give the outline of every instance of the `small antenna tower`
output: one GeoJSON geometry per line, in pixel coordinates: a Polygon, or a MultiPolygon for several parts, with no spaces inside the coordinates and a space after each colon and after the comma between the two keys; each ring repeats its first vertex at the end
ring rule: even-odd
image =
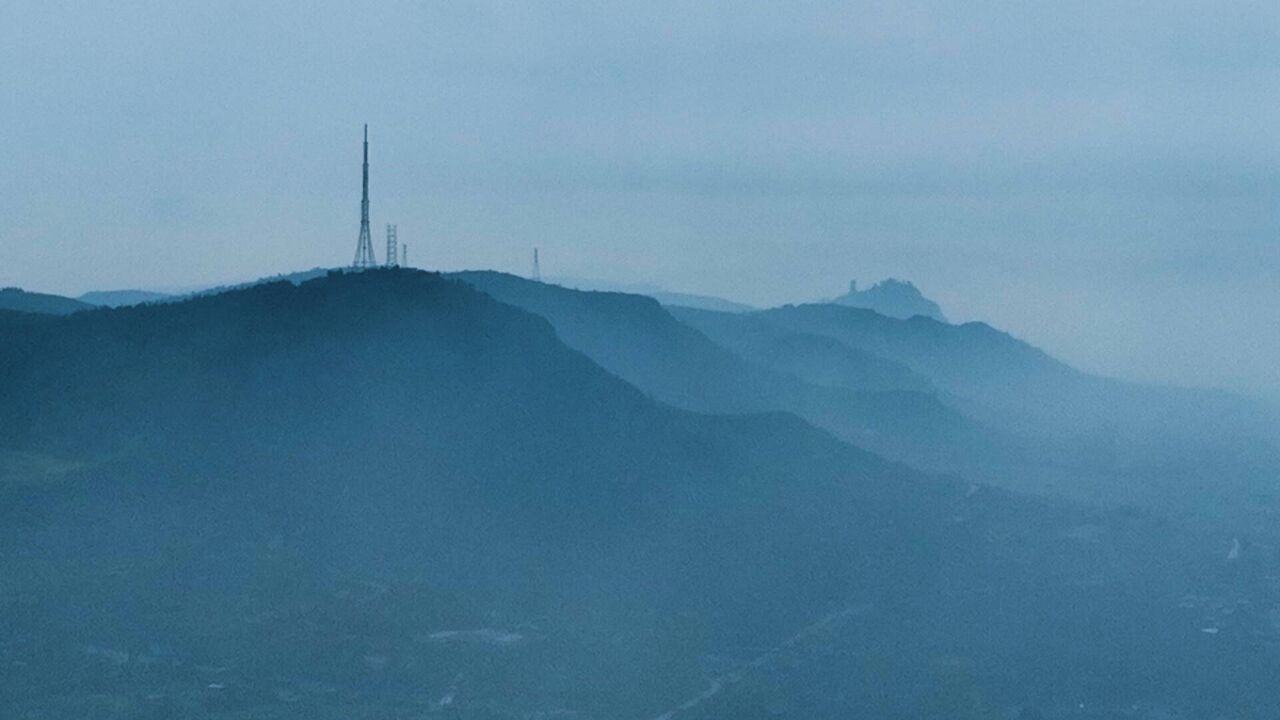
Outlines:
{"type": "Polygon", "coordinates": [[[397,233],[397,226],[392,224],[387,224],[387,245],[385,263],[386,267],[399,267],[399,255],[397,233]]]}
{"type": "Polygon", "coordinates": [[[535,246],[533,254],[533,261],[532,280],[536,282],[541,282],[542,278],[540,269],[539,254],[539,250],[535,246]]]}
{"type": "Polygon", "coordinates": [[[367,123],[364,127],[362,200],[361,205],[361,222],[360,233],[353,268],[358,269],[364,269],[376,267],[377,263],[373,252],[369,224],[369,193],[368,189],[369,181],[368,142],[367,123]]]}
{"type": "Polygon", "coordinates": [[[408,267],[407,256],[407,244],[401,244],[400,247],[399,254],[400,264],[405,267],[408,267]]]}

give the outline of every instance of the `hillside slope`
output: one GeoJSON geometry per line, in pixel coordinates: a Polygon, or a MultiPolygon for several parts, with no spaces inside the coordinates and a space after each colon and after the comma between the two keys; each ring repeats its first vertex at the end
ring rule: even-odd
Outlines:
{"type": "MultiPolygon", "coordinates": [[[[920,316],[900,321],[863,309],[819,304],[782,307],[750,314],[732,314],[673,307],[672,313],[681,321],[749,358],[769,363],[771,353],[801,337],[820,337],[846,350],[869,354],[899,364],[939,389],[943,401],[989,428],[1021,436],[1025,471],[1003,476],[1012,486],[1106,503],[1131,503],[1175,514],[1202,513],[1227,517],[1254,530],[1261,530],[1275,511],[1274,479],[1280,470],[1280,434],[1274,414],[1261,405],[1217,391],[1158,387],[1128,383],[1079,372],[1032,346],[983,323],[951,325],[920,316]]],[[[814,363],[791,363],[800,377],[813,377],[814,363]]],[[[842,383],[841,374],[828,372],[829,380],[842,383]]],[[[992,478],[1003,471],[991,468],[992,478]]]]}
{"type": "Polygon", "coordinates": [[[1275,568],[1274,552],[1250,546],[1226,573],[1221,563],[1230,539],[1132,514],[1092,512],[931,479],[879,460],[785,415],[712,416],[676,410],[655,402],[560,342],[547,322],[440,276],[408,271],[373,271],[263,286],[172,304],[96,311],[4,328],[0,351],[0,714],[6,717],[373,718],[432,715],[476,718],[573,716],[585,718],[740,717],[964,716],[976,702],[1006,716],[1026,706],[1113,711],[1151,701],[1182,711],[1274,713],[1280,707],[1269,680],[1280,667],[1265,617],[1276,602],[1260,579],[1275,568]]]}
{"type": "MultiPolygon", "coordinates": [[[[1083,373],[1059,361],[1039,349],[983,322],[954,325],[919,316],[904,320],[887,317],[869,310],[824,304],[777,307],[747,316],[757,327],[776,334],[804,333],[829,337],[849,346],[907,366],[964,403],[965,409],[1013,425],[1031,422],[1050,429],[1077,428],[1083,424],[1104,422],[1169,429],[1207,419],[1197,431],[1212,431],[1214,424],[1233,423],[1237,426],[1272,431],[1275,418],[1267,417],[1260,406],[1219,391],[1140,385],[1083,373]]],[[[693,310],[678,317],[715,337],[718,327],[728,327],[735,317],[693,310]]]]}
{"type": "MultiPolygon", "coordinates": [[[[928,382],[901,365],[866,355],[845,354],[846,364],[837,371],[860,380],[859,384],[840,387],[819,384],[788,374],[782,365],[754,362],[709,340],[703,333],[675,319],[668,310],[649,297],[622,293],[579,291],[494,272],[469,272],[452,275],[497,298],[546,318],[566,344],[582,352],[613,373],[661,401],[690,410],[709,412],[788,411],[874,452],[929,468],[952,468],[963,462],[963,455],[978,450],[990,459],[1008,450],[994,447],[982,429],[936,399],[928,382]]],[[[795,362],[812,361],[801,356],[795,362]]]]}
{"type": "Polygon", "coordinates": [[[1080,373],[1015,338],[980,323],[954,326],[921,317],[898,321],[867,310],[831,305],[790,307],[745,314],[662,307],[644,296],[578,291],[498,273],[482,272],[456,275],[497,298],[545,317],[565,342],[655,398],[687,409],[716,412],[788,410],[858,446],[917,467],[1025,491],[1109,505],[1133,505],[1175,515],[1205,515],[1261,533],[1273,508],[1270,491],[1280,464],[1280,452],[1265,439],[1266,421],[1217,393],[1140,387],[1080,373]]]}

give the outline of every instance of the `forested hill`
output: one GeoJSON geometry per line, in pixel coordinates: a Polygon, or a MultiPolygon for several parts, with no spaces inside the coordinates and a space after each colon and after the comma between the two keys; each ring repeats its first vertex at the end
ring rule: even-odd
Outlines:
{"type": "Polygon", "coordinates": [[[92,305],[70,298],[49,294],[30,292],[17,288],[2,288],[0,292],[0,310],[14,311],[30,313],[64,315],[83,310],[92,309],[92,305]]]}
{"type": "Polygon", "coordinates": [[[1029,706],[1123,708],[1152,697],[1170,706],[1274,712],[1280,707],[1264,689],[1279,668],[1271,645],[1257,643],[1273,600],[1252,578],[1267,573],[1275,558],[1251,547],[1224,573],[1229,539],[1152,518],[1049,504],[921,475],[862,452],[785,414],[705,415],[659,404],[562,343],[547,321],[434,273],[381,270],[264,285],[176,303],[101,310],[0,328],[0,717],[367,718],[445,712],[460,717],[738,717],[963,716],[978,702],[1005,715],[1029,706]],[[1200,598],[1248,597],[1252,608],[1221,615],[1221,602],[1179,606],[1193,591],[1200,598]],[[1108,682],[1098,683],[1095,658],[1107,658],[1108,682]]]}

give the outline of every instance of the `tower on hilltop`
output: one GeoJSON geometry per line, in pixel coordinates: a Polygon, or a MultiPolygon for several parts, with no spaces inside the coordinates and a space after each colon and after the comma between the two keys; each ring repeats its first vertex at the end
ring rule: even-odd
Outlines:
{"type": "Polygon", "coordinates": [[[385,267],[398,267],[400,263],[399,258],[397,230],[397,226],[392,224],[387,224],[387,233],[385,263],[385,267]]]}
{"type": "Polygon", "coordinates": [[[363,162],[363,172],[360,233],[353,268],[358,269],[364,269],[376,267],[377,263],[374,255],[371,238],[369,218],[369,176],[367,123],[364,127],[363,162]]]}

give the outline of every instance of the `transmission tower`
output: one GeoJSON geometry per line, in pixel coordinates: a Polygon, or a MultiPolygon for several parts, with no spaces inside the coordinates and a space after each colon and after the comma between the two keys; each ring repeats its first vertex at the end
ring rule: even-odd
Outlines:
{"type": "Polygon", "coordinates": [[[401,244],[399,250],[399,260],[401,265],[405,267],[409,267],[407,260],[407,244],[401,244]]]}
{"type": "Polygon", "coordinates": [[[387,224],[387,245],[385,261],[386,267],[397,267],[400,265],[397,235],[397,225],[387,224]]]}
{"type": "Polygon", "coordinates": [[[369,222],[369,176],[367,123],[364,127],[362,199],[361,206],[361,222],[360,233],[353,268],[358,269],[364,269],[376,267],[377,265],[372,246],[369,222]]]}
{"type": "Polygon", "coordinates": [[[532,280],[536,282],[541,282],[542,278],[540,269],[539,256],[539,250],[535,246],[533,256],[533,261],[532,280]]]}

